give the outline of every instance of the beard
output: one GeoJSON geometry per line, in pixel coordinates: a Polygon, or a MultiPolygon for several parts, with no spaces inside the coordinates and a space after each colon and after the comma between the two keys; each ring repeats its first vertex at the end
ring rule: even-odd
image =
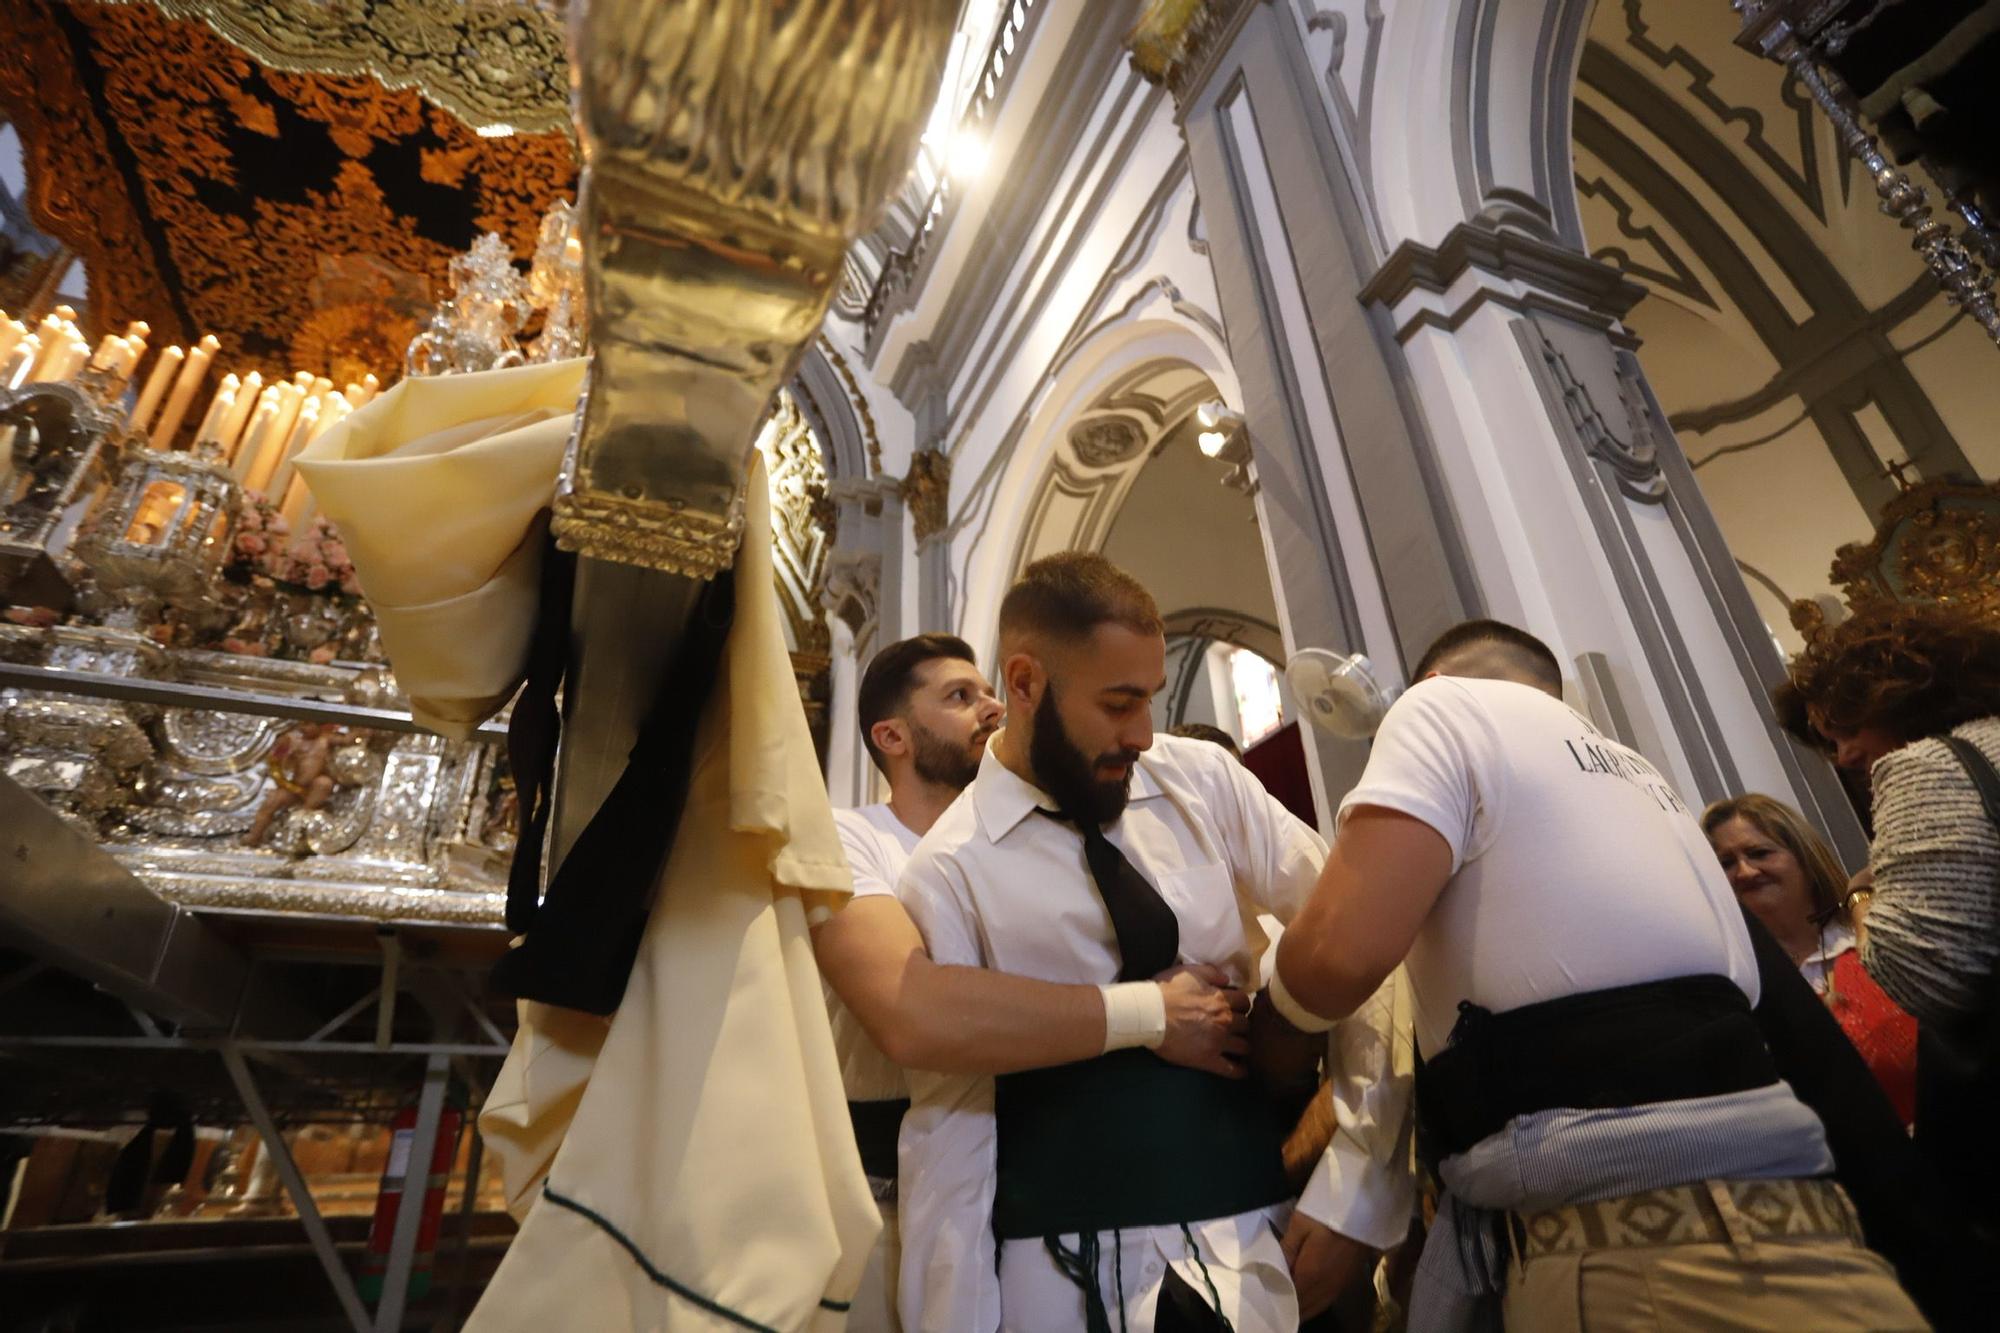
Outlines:
{"type": "Polygon", "coordinates": [[[964,744],[956,744],[912,720],[913,762],[917,776],[927,782],[960,791],[969,786],[977,775],[983,756],[985,742],[995,728],[981,728],[964,744]]]}
{"type": "Polygon", "coordinates": [[[1072,742],[1064,728],[1056,702],[1056,689],[1051,681],[1037,707],[1029,747],[1029,762],[1038,783],[1057,802],[1062,814],[1102,826],[1118,819],[1129,801],[1131,777],[1139,752],[1122,749],[1091,758],[1072,742]],[[1124,765],[1124,776],[1107,780],[1098,775],[1105,765],[1124,765]]]}

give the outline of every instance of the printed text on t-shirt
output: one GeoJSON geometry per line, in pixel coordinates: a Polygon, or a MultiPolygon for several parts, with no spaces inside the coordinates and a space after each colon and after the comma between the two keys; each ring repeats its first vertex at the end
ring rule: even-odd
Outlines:
{"type": "Polygon", "coordinates": [[[1606,748],[1587,737],[1565,742],[1580,771],[1618,777],[1645,791],[1664,810],[1686,815],[1691,812],[1662,776],[1647,762],[1635,755],[1606,748]]]}

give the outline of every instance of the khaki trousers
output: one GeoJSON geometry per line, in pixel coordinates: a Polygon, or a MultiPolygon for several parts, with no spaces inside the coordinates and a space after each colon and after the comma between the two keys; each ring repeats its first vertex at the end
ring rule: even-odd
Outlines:
{"type": "MultiPolygon", "coordinates": [[[[1530,1333],[1625,1333],[1629,1330],[1693,1331],[1768,1330],[1778,1333],[1898,1333],[1929,1328],[1885,1259],[1846,1235],[1758,1235],[1715,1181],[1705,1187],[1720,1205],[1728,1239],[1698,1237],[1635,1245],[1627,1228],[1621,1244],[1592,1246],[1568,1240],[1556,1246],[1516,1243],[1503,1300],[1504,1328],[1530,1333]]],[[[1636,1197],[1591,1205],[1602,1217],[1646,1219],[1644,1211],[1656,1198],[1636,1197]]],[[[1600,1237],[1614,1230],[1600,1225],[1600,1237]]]]}

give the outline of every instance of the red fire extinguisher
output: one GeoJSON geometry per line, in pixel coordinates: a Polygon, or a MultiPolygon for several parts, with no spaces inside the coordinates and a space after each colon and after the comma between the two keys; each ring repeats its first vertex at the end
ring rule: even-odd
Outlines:
{"type": "MultiPolygon", "coordinates": [[[[372,1302],[381,1298],[398,1215],[406,1192],[406,1181],[413,1163],[420,1158],[414,1141],[418,1108],[406,1105],[393,1121],[390,1151],[379,1187],[378,1198],[361,1267],[359,1289],[363,1299],[372,1302]]],[[[422,1210],[406,1299],[421,1300],[429,1291],[446,1192],[458,1140],[462,1112],[456,1105],[447,1104],[441,1111],[437,1136],[429,1154],[429,1169],[424,1178],[422,1210]]]]}

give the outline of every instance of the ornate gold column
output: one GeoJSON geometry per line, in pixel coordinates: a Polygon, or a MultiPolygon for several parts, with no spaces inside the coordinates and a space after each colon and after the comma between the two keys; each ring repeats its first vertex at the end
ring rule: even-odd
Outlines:
{"type": "Polygon", "coordinates": [[[550,863],[558,864],[616,779],[676,652],[699,581],[732,565],[741,531],[744,480],[759,421],[820,325],[841,273],[844,250],[906,176],[940,78],[956,8],[952,0],[573,0],[570,9],[571,62],[585,179],[579,203],[593,369],[579,432],[565,467],[552,525],[560,544],[580,553],[550,863]]]}
{"type": "Polygon", "coordinates": [[[562,546],[585,555],[703,578],[731,564],[742,521],[740,488],[756,425],[825,317],[847,247],[906,175],[928,107],[936,94],[956,6],[939,0],[741,0],[735,3],[593,0],[571,6],[572,58],[586,176],[582,207],[595,372],[553,527],[562,546]]]}

